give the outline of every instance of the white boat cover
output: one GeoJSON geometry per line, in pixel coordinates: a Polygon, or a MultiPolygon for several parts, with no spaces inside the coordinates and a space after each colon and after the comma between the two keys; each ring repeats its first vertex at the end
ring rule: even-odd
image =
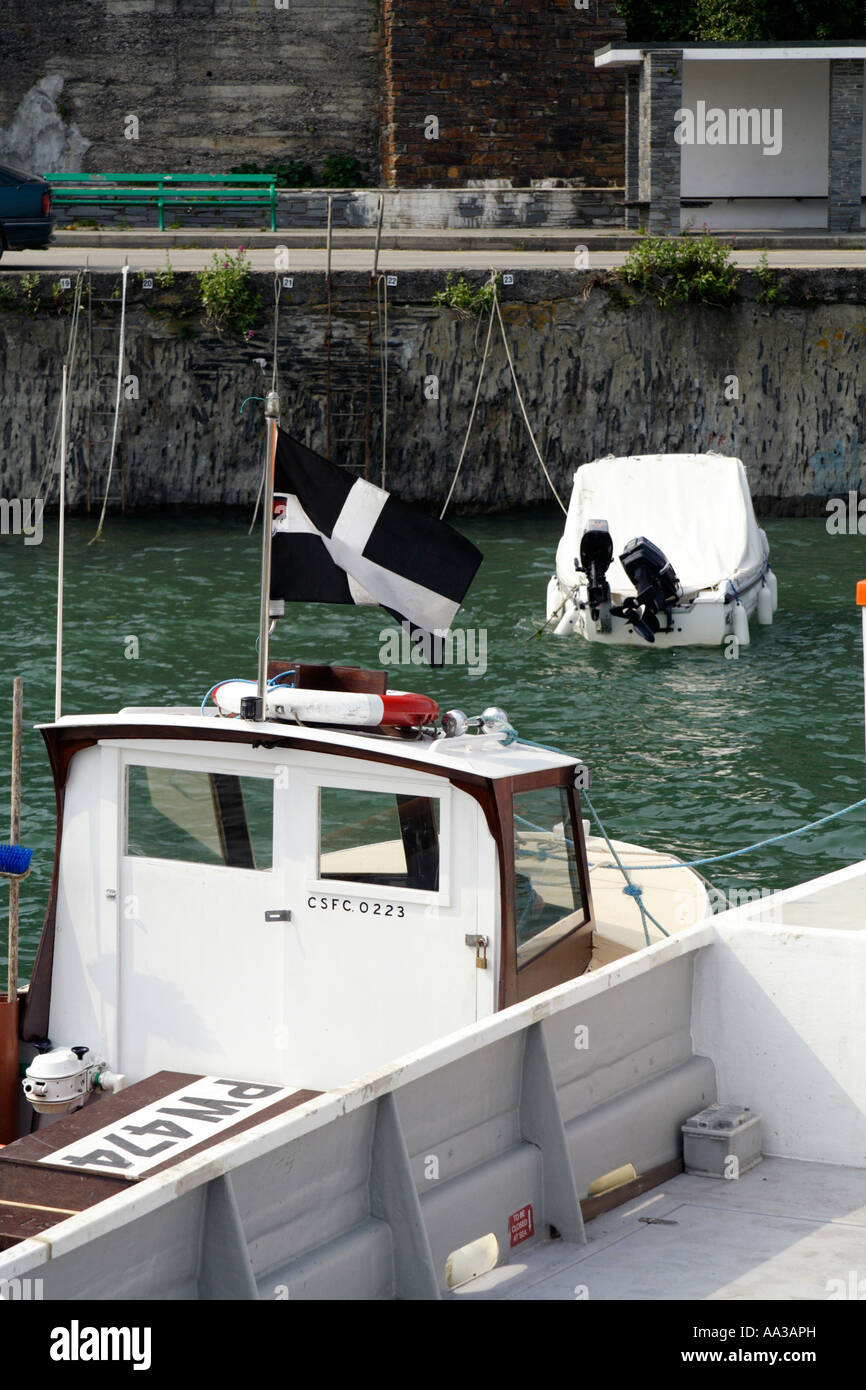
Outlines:
{"type": "Polygon", "coordinates": [[[575,562],[584,530],[589,520],[607,520],[614,547],[614,559],[606,576],[614,594],[635,593],[617,557],[631,540],[642,535],[664,551],[686,592],[713,586],[725,578],[744,579],[763,564],[768,554],[766,539],[756,521],[745,471],[739,459],[712,454],[659,454],[602,459],[583,465],[577,470],[563,536],[557,549],[557,575],[570,588],[576,583],[575,562]]]}

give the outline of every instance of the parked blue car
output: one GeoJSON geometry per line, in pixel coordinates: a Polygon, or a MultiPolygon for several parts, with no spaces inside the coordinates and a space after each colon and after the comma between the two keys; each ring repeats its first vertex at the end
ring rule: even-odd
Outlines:
{"type": "Polygon", "coordinates": [[[55,220],[51,213],[51,187],[41,176],[28,174],[7,166],[0,166],[0,257],[3,251],[46,247],[51,238],[55,220]]]}

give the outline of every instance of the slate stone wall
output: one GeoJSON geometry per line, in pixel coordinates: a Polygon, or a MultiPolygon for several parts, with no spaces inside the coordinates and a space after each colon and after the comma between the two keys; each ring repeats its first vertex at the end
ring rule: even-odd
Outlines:
{"type": "Polygon", "coordinates": [[[864,61],[843,60],[830,61],[830,117],[828,229],[835,232],[859,231],[861,223],[861,181],[863,154],[862,131],[863,121],[864,61]]]}
{"type": "MultiPolygon", "coordinates": [[[[689,313],[617,307],[596,272],[525,272],[503,291],[503,316],[528,415],[557,487],[566,498],[576,465],[607,453],[720,451],[742,457],[761,513],[824,513],[827,497],[866,492],[865,270],[793,272],[784,278],[785,306],[761,305],[757,276],[741,274],[739,301],[728,310],[690,306],[689,313]]],[[[125,375],[135,377],[137,395],[124,396],[124,420],[110,502],[134,507],[253,504],[262,463],[260,406],[238,411],[245,396],[262,396],[270,383],[273,318],[267,306],[249,343],[207,332],[194,312],[176,329],[183,303],[194,290],[189,277],[178,273],[170,290],[145,292],[138,276],[130,277],[125,375]]],[[[432,305],[442,272],[401,272],[388,292],[387,485],[402,496],[432,509],[440,507],[452,480],[472,407],[484,341],[485,323],[432,305]]],[[[59,405],[59,369],[69,338],[68,300],[54,297],[51,277],[43,277],[37,315],[0,310],[0,497],[36,497],[44,492],[48,442],[59,405]]],[[[380,481],[383,411],[380,351],[385,335],[366,274],[339,273],[333,283],[330,364],[332,457],[351,471],[380,481]]],[[[549,503],[550,495],[522,421],[501,340],[494,336],[473,430],[453,501],[457,511],[488,511],[549,503]]],[[[71,389],[69,496],[78,511],[105,489],[115,394],[119,276],[96,275],[93,284],[93,394],[88,403],[85,314],[71,389]]],[[[325,453],[328,434],[327,294],[322,273],[300,272],[282,296],[279,327],[279,365],[284,425],[313,448],[325,453]]],[[[264,306],[273,303],[271,278],[257,278],[264,306]]]]}
{"type": "Polygon", "coordinates": [[[273,0],[17,0],[0,0],[0,160],[39,170],[224,172],[237,163],[310,159],[314,166],[328,153],[352,153],[367,163],[372,181],[378,179],[378,68],[379,0],[288,0],[278,9],[273,0]],[[127,139],[130,115],[138,119],[138,139],[127,139]]]}

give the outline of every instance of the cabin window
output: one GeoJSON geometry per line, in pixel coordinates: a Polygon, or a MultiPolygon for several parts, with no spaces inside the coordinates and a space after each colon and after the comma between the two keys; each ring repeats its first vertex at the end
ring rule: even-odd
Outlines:
{"type": "Polygon", "coordinates": [[[522,967],[582,925],[585,915],[568,795],[564,787],[547,787],[515,794],[513,806],[515,845],[515,908],[518,969],[522,967]]]}
{"type": "Polygon", "coordinates": [[[440,807],[439,798],[409,794],[326,787],[319,788],[319,841],[318,872],[320,880],[336,879],[380,886],[437,891],[439,886],[440,850],[439,845],[440,807]]]}
{"type": "Polygon", "coordinates": [[[224,866],[235,868],[267,870],[272,869],[273,845],[273,781],[269,778],[255,778],[200,771],[133,765],[127,768],[127,855],[224,866]]]}

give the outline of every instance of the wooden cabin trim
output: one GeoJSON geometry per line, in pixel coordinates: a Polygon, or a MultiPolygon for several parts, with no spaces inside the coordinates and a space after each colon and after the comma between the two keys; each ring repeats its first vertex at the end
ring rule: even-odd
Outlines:
{"type": "Polygon", "coordinates": [[[24,1041],[39,1042],[48,1036],[51,988],[53,969],[57,902],[59,885],[59,869],[65,802],[65,793],[68,763],[61,765],[59,746],[46,739],[47,749],[54,780],[56,815],[55,846],[51,880],[43,925],[34,961],[33,969],[28,987],[22,994],[19,1015],[19,1035],[24,1041]]]}
{"type": "Polygon", "coordinates": [[[503,947],[499,989],[499,1009],[521,1002],[545,990],[583,974],[588,967],[592,956],[594,923],[587,865],[587,855],[578,793],[574,785],[573,767],[552,770],[562,774],[553,782],[549,773],[528,774],[526,778],[510,779],[507,802],[501,806],[502,840],[500,854],[504,920],[507,906],[508,931],[503,921],[503,947]],[[564,786],[568,796],[584,912],[582,922],[560,940],[552,944],[524,966],[518,967],[516,937],[513,793],[552,785],[564,786]]]}

